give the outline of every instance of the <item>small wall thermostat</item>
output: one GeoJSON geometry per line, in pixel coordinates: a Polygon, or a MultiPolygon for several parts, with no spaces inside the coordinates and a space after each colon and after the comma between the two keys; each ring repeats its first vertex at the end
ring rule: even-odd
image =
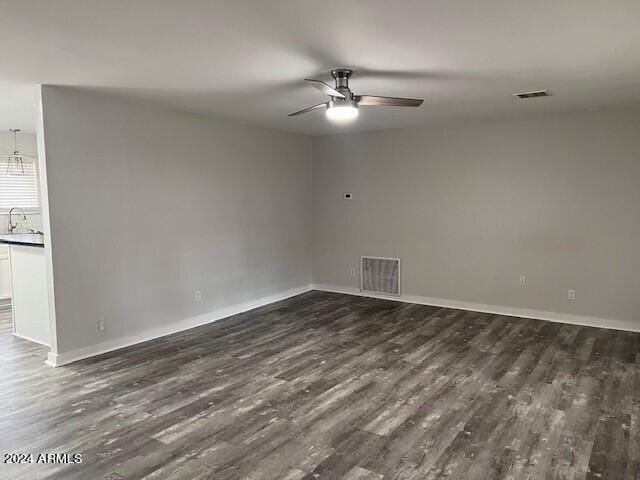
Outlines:
{"type": "Polygon", "coordinates": [[[346,200],[352,200],[352,193],[345,192],[343,195],[343,198],[346,200]]]}

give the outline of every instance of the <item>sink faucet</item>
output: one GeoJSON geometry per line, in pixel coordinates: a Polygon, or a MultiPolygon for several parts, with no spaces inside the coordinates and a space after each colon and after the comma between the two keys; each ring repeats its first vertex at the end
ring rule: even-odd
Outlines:
{"type": "Polygon", "coordinates": [[[17,207],[12,207],[9,211],[9,216],[8,221],[9,223],[8,228],[8,232],[11,233],[18,227],[17,223],[15,224],[12,223],[12,215],[14,210],[18,210],[21,212],[23,220],[27,221],[27,218],[24,212],[21,208],[17,207]]]}

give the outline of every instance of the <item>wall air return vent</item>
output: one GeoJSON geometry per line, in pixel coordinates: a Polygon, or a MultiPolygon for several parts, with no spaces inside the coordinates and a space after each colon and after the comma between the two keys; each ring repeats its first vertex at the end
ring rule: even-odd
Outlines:
{"type": "Polygon", "coordinates": [[[363,256],[361,259],[361,291],[382,294],[400,296],[400,259],[396,258],[374,257],[367,257],[363,256]]]}
{"type": "Polygon", "coordinates": [[[512,95],[516,97],[517,97],[521,99],[528,99],[542,97],[546,97],[551,96],[551,93],[547,90],[538,90],[540,91],[535,91],[520,93],[516,93],[512,95]]]}

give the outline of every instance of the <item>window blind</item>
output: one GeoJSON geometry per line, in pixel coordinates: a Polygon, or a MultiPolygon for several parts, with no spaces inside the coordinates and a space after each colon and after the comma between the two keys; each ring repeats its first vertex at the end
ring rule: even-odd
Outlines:
{"type": "Polygon", "coordinates": [[[40,207],[37,177],[37,169],[35,161],[24,159],[24,174],[22,174],[22,169],[13,162],[9,165],[6,157],[0,159],[0,210],[7,210],[13,207],[19,207],[25,209],[32,209],[40,207]]]}

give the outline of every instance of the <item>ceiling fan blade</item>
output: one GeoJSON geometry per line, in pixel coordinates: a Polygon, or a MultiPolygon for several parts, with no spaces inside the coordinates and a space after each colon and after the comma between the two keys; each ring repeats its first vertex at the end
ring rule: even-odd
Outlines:
{"type": "Polygon", "coordinates": [[[294,116],[300,115],[314,110],[322,108],[326,108],[327,103],[321,103],[304,109],[290,114],[288,115],[289,117],[294,116]]]}
{"type": "Polygon", "coordinates": [[[322,81],[311,79],[305,79],[305,81],[309,82],[317,89],[321,92],[327,95],[334,97],[345,99],[346,97],[341,93],[322,81]]]}
{"type": "Polygon", "coordinates": [[[423,103],[423,99],[417,99],[393,97],[372,96],[366,95],[354,96],[354,100],[358,103],[359,106],[391,106],[414,107],[419,107],[423,103]]]}

